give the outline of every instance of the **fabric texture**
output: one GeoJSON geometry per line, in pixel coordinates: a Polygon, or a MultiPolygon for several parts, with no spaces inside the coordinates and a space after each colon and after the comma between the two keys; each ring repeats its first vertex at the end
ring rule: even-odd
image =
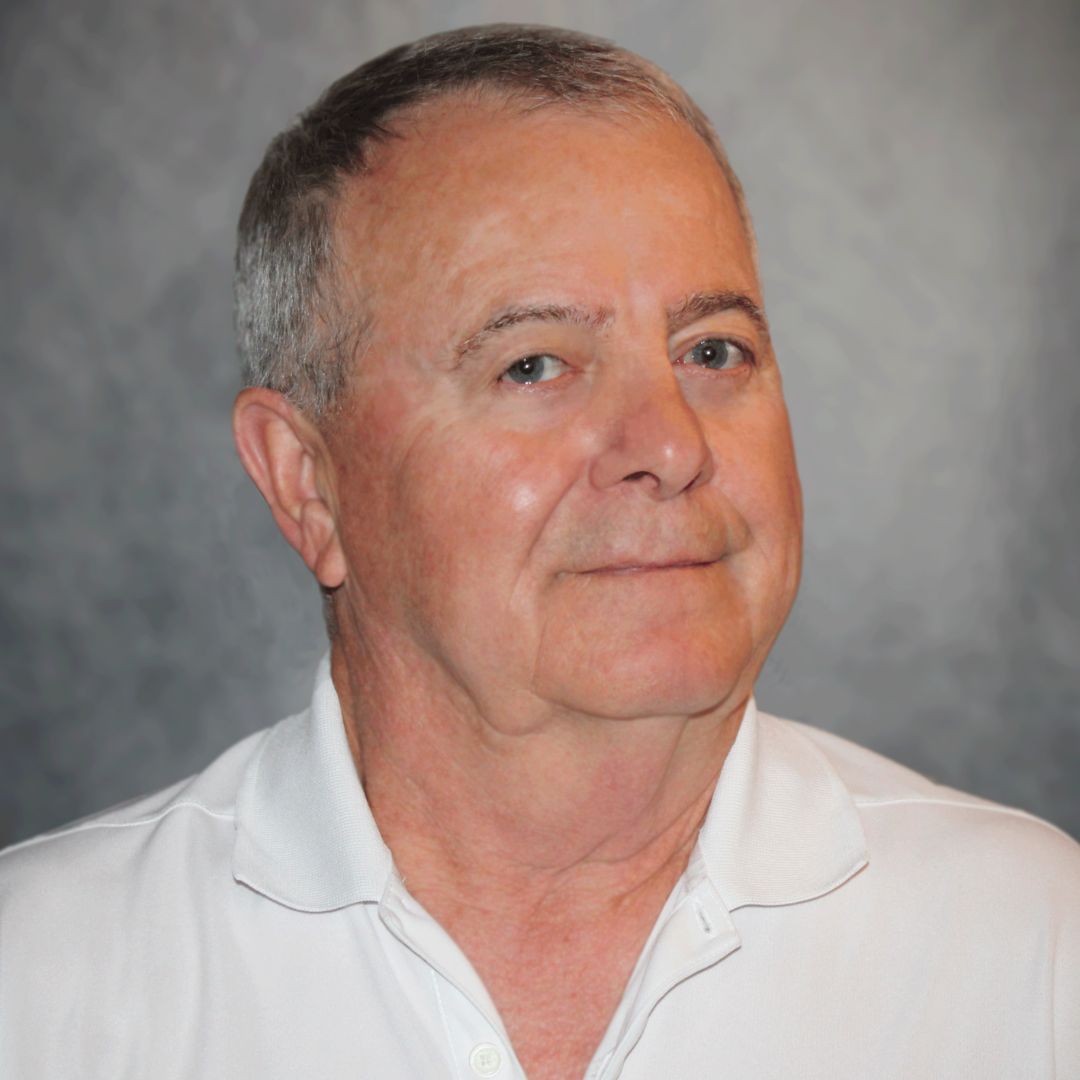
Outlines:
{"type": "MultiPolygon", "coordinates": [[[[379,833],[353,766],[327,661],[322,662],[310,708],[236,744],[194,778],[0,852],[0,1076],[15,1078],[338,1078],[524,1078],[488,992],[462,952],[405,888],[379,833]]],[[[761,712],[750,699],[692,856],[655,925],[587,1075],[589,1080],[738,1077],[771,1078],[1080,1078],[1080,845],[1035,817],[939,786],[846,740],[761,712]]]]}

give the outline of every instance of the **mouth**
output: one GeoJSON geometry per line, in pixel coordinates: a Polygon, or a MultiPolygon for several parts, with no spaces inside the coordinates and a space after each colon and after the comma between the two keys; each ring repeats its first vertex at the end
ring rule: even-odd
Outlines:
{"type": "Polygon", "coordinates": [[[607,574],[614,575],[624,575],[692,570],[706,568],[714,565],[720,561],[718,558],[711,560],[689,560],[617,563],[594,568],[583,573],[590,575],[607,574]]]}

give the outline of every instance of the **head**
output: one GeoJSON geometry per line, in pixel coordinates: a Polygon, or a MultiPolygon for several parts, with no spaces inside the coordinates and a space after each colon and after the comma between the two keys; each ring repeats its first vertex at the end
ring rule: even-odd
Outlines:
{"type": "Polygon", "coordinates": [[[491,27],[444,34],[392,51],[336,82],[298,123],[273,142],[244,203],[237,263],[238,330],[248,387],[237,400],[235,427],[240,455],[281,525],[328,595],[341,634],[386,664],[428,673],[490,712],[527,716],[535,700],[594,715],[690,714],[748,691],[793,602],[800,570],[801,503],[779,377],[765,322],[749,221],[741,191],[710,124],[682,90],[645,60],[597,40],[547,28],[491,27]]]}

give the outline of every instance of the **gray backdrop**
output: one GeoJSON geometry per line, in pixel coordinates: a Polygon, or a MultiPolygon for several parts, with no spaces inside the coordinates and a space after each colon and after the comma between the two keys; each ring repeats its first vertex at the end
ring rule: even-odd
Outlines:
{"type": "Polygon", "coordinates": [[[1080,834],[1078,407],[1080,403],[1079,7],[1068,0],[824,0],[562,3],[131,0],[125,3],[6,0],[1,13],[3,346],[0,845],[196,771],[232,740],[302,705],[323,640],[316,592],[234,460],[227,417],[237,383],[230,331],[230,265],[234,224],[247,181],[268,139],[337,75],[396,43],[439,29],[500,18],[557,23],[607,35],[650,56],[680,78],[716,121],[746,188],[759,231],[765,290],[789,397],[807,502],[807,561],[801,597],[758,689],[763,708],[842,732],[949,783],[1033,810],[1080,834]]]}

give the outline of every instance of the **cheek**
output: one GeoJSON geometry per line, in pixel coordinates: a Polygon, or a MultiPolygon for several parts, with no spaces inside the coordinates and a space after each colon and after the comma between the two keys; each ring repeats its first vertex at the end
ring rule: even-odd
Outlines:
{"type": "Polygon", "coordinates": [[[784,543],[799,535],[801,523],[801,498],[787,413],[780,400],[751,411],[725,428],[718,451],[718,469],[721,485],[747,521],[759,542],[784,543]]]}
{"type": "Polygon", "coordinates": [[[725,493],[739,512],[748,527],[750,542],[741,571],[759,618],[771,623],[788,611],[796,593],[801,572],[802,522],[801,492],[786,411],[779,405],[756,414],[751,422],[738,426],[736,447],[729,448],[728,468],[721,463],[725,493]]]}
{"type": "Polygon", "coordinates": [[[503,432],[482,439],[476,431],[429,430],[416,440],[401,469],[396,493],[391,492],[393,533],[408,540],[413,562],[408,569],[430,605],[436,603],[447,615],[464,607],[505,610],[561,494],[560,471],[531,437],[503,432]]]}

